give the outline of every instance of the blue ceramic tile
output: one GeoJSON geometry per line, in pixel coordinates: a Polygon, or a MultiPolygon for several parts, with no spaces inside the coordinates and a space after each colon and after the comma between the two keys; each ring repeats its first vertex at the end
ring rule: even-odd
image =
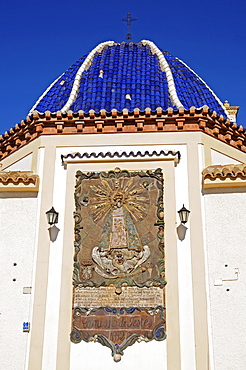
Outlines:
{"type": "MultiPolygon", "coordinates": [[[[88,70],[83,72],[77,96],[70,109],[74,111],[83,110],[87,113],[91,108],[98,112],[102,109],[110,111],[114,108],[121,112],[125,107],[132,111],[136,107],[142,110],[149,106],[153,110],[160,106],[164,111],[169,107],[173,107],[168,92],[168,85],[165,72],[161,70],[157,55],[152,53],[148,45],[121,42],[121,44],[116,44],[112,46],[106,46],[100,53],[96,53],[91,65],[88,70]],[[131,94],[131,100],[125,98],[126,94],[131,94]],[[100,71],[104,74],[100,77],[100,71]]],[[[185,109],[187,109],[193,106],[200,107],[206,104],[212,110],[216,110],[218,114],[224,114],[224,110],[215,97],[201,79],[197,76],[178,59],[165,51],[162,51],[172,72],[177,94],[185,109]]],[[[70,67],[46,93],[38,104],[35,109],[42,113],[48,110],[54,112],[62,109],[69,98],[73,85],[76,74],[86,57],[86,55],[70,67]]]]}

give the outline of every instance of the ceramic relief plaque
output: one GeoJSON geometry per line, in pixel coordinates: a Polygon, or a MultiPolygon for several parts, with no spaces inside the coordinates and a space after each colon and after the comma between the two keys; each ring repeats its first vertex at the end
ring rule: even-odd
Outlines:
{"type": "Polygon", "coordinates": [[[79,170],[76,174],[75,201],[76,210],[75,215],[74,295],[74,302],[73,325],[71,336],[71,340],[76,343],[82,340],[89,341],[94,340],[110,347],[115,360],[118,361],[123,353],[123,349],[132,344],[137,340],[161,340],[165,338],[164,325],[164,316],[163,289],[165,285],[164,272],[164,243],[163,175],[160,169],[153,171],[131,171],[117,169],[107,172],[94,172],[84,173],[79,170]]]}

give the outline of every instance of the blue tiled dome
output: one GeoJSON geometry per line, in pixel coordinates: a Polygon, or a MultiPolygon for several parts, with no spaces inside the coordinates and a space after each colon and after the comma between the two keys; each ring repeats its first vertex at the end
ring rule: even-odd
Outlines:
{"type": "Polygon", "coordinates": [[[111,41],[100,44],[86,56],[80,59],[75,63],[64,73],[52,83],[31,109],[30,114],[35,110],[42,113],[48,110],[52,112],[60,111],[64,113],[71,109],[74,113],[80,110],[87,112],[92,109],[98,112],[102,109],[110,112],[113,108],[120,112],[125,108],[131,111],[138,107],[142,112],[146,107],[154,111],[160,106],[164,111],[170,107],[176,109],[183,107],[188,110],[191,106],[198,108],[207,105],[211,111],[227,116],[224,106],[218,98],[202,79],[198,76],[183,62],[167,52],[160,49],[152,42],[144,40],[136,44],[123,42],[119,44],[111,41]]]}

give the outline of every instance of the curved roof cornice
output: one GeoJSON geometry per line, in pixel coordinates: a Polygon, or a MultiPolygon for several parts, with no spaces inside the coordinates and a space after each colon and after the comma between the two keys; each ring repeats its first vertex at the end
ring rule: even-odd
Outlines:
{"type": "Polygon", "coordinates": [[[35,174],[31,171],[0,171],[0,194],[1,192],[22,191],[27,191],[36,192],[38,191],[39,183],[39,176],[35,174]]]}
{"type": "Polygon", "coordinates": [[[125,109],[120,113],[115,109],[108,113],[103,109],[98,113],[91,109],[87,114],[81,110],[76,113],[70,110],[66,113],[57,112],[53,113],[49,111],[42,113],[34,111],[31,117],[27,116],[26,120],[7,131],[2,135],[0,135],[0,159],[3,159],[9,155],[41,135],[57,135],[94,134],[98,133],[103,134],[159,132],[190,132],[201,131],[246,153],[246,132],[243,127],[231,122],[215,112],[209,111],[208,107],[206,106],[198,110],[192,106],[188,111],[181,107],[178,111],[170,108],[164,111],[159,107],[155,112],[148,108],[142,112],[136,107],[132,113],[125,109]]]}
{"type": "Polygon", "coordinates": [[[221,165],[215,165],[209,166],[202,171],[203,188],[208,189],[225,188],[246,187],[246,164],[244,163],[239,164],[221,165]]]}
{"type": "Polygon", "coordinates": [[[239,178],[243,178],[241,179],[246,180],[246,164],[244,163],[240,164],[239,162],[239,164],[219,165],[212,165],[205,168],[202,172],[203,180],[207,179],[214,180],[218,178],[224,180],[222,179],[230,178],[234,179],[239,178]]]}

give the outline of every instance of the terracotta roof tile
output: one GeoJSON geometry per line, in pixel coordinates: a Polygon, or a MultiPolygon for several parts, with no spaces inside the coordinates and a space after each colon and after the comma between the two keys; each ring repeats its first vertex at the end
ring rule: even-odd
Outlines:
{"type": "Polygon", "coordinates": [[[204,169],[202,173],[203,179],[204,181],[205,179],[216,180],[217,178],[222,179],[229,178],[233,179],[240,178],[244,180],[246,180],[246,164],[241,164],[233,165],[235,164],[232,164],[228,165],[218,165],[210,166],[204,169]]]}
{"type": "Polygon", "coordinates": [[[103,109],[98,113],[93,110],[86,113],[84,111],[63,113],[59,112],[55,113],[47,112],[43,113],[33,112],[33,115],[2,136],[0,134],[0,158],[1,160],[41,135],[57,135],[102,133],[103,134],[113,133],[142,132],[160,132],[201,131],[246,153],[246,131],[235,123],[232,123],[222,116],[218,116],[216,112],[211,112],[206,105],[199,109],[192,107],[186,111],[186,109],[174,110],[170,108],[163,110],[159,108],[155,111],[147,109],[143,111],[136,111],[130,112],[127,108],[120,112],[114,109],[110,112],[107,112],[103,109]]]}
{"type": "Polygon", "coordinates": [[[11,191],[38,191],[39,181],[39,176],[35,174],[31,171],[0,171],[0,192],[11,191]]]}

